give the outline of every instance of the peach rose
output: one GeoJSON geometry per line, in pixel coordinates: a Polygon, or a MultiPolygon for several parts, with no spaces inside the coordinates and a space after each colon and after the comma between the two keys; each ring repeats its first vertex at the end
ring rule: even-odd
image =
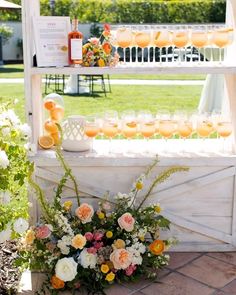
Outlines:
{"type": "Polygon", "coordinates": [[[90,222],[91,222],[92,216],[93,218],[94,212],[93,207],[86,203],[81,204],[78,208],[77,208],[75,212],[76,216],[80,219],[83,224],[90,222]]]}
{"type": "Polygon", "coordinates": [[[71,243],[72,247],[74,247],[76,249],[80,249],[80,250],[84,248],[82,247],[84,247],[86,243],[86,239],[83,235],[79,234],[75,235],[77,236],[74,236],[71,243]]]}
{"type": "Polygon", "coordinates": [[[125,269],[129,267],[129,266],[132,262],[132,256],[130,252],[129,252],[125,249],[117,249],[113,251],[110,256],[110,260],[113,264],[115,269],[125,269]]]}
{"type": "Polygon", "coordinates": [[[133,231],[134,227],[135,220],[134,219],[130,213],[125,213],[118,219],[118,223],[121,229],[123,229],[128,232],[129,232],[133,231]]]}

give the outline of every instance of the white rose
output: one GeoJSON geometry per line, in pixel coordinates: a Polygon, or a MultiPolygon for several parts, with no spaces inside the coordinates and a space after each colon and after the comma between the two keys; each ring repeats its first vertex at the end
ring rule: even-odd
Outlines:
{"type": "Polygon", "coordinates": [[[27,222],[26,220],[22,218],[19,218],[14,222],[13,227],[14,231],[20,234],[24,233],[27,230],[29,226],[28,220],[27,222]]]}
{"type": "Polygon", "coordinates": [[[11,197],[11,195],[9,191],[3,191],[5,192],[1,192],[0,195],[0,203],[5,205],[6,204],[10,203],[11,199],[10,195],[11,197]]]}
{"type": "Polygon", "coordinates": [[[8,157],[5,151],[0,150],[0,168],[3,167],[1,168],[5,169],[9,166],[9,162],[8,157]]]}
{"type": "Polygon", "coordinates": [[[63,255],[68,255],[70,251],[70,249],[64,241],[60,240],[57,242],[57,246],[60,250],[63,255]]]}
{"type": "Polygon", "coordinates": [[[97,259],[97,254],[88,253],[86,248],[85,247],[81,253],[80,252],[79,262],[82,266],[84,268],[89,268],[94,269],[96,267],[97,259]]]}
{"type": "Polygon", "coordinates": [[[21,125],[19,128],[23,135],[25,136],[30,137],[32,133],[31,134],[31,129],[29,125],[25,123],[26,124],[21,125]]]}
{"type": "Polygon", "coordinates": [[[77,264],[74,260],[73,258],[61,258],[57,263],[55,267],[55,270],[56,276],[64,282],[71,281],[76,277],[77,273],[77,264]]]}
{"type": "Polygon", "coordinates": [[[8,240],[10,240],[11,236],[11,229],[8,227],[7,229],[0,232],[0,243],[3,243],[7,241],[8,240]]]}

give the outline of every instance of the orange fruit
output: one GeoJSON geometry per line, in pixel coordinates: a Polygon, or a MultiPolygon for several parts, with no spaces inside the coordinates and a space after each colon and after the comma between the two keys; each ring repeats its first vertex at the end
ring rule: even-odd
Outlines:
{"type": "Polygon", "coordinates": [[[45,120],[44,126],[45,130],[49,133],[54,133],[58,132],[58,128],[56,124],[56,123],[49,119],[46,121],[45,120]]]}
{"type": "Polygon", "coordinates": [[[59,132],[55,132],[57,133],[52,133],[49,135],[53,138],[54,142],[55,145],[59,145],[60,143],[60,139],[59,132]]]}
{"type": "MultiPolygon", "coordinates": [[[[51,110],[50,111],[50,115],[51,119],[55,121],[59,121],[63,119],[64,115],[64,108],[59,105],[57,105],[51,110]]],[[[53,132],[52,130],[52,133],[55,133],[56,131],[53,132]]]]}
{"type": "Polygon", "coordinates": [[[38,142],[41,148],[46,149],[51,149],[49,148],[53,147],[54,143],[54,139],[50,136],[46,135],[44,136],[40,136],[38,140],[38,142]]]}
{"type": "Polygon", "coordinates": [[[52,99],[49,99],[45,101],[44,104],[44,108],[50,111],[51,110],[54,108],[55,108],[56,104],[55,103],[52,99]]]}

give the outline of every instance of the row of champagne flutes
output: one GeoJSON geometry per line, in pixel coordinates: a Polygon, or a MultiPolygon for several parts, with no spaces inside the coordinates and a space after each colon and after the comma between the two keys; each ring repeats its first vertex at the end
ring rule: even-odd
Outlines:
{"type": "MultiPolygon", "coordinates": [[[[183,152],[184,150],[184,141],[189,138],[201,138],[203,148],[201,151],[207,150],[205,146],[205,140],[211,136],[220,137],[225,140],[227,138],[232,134],[232,125],[230,117],[217,112],[211,114],[207,113],[203,114],[191,114],[184,112],[179,112],[171,113],[167,111],[160,111],[155,115],[148,111],[142,111],[136,112],[132,110],[124,111],[120,117],[116,111],[111,110],[106,112],[102,115],[95,115],[87,116],[84,131],[87,137],[91,138],[95,138],[98,136],[110,139],[109,140],[109,150],[111,153],[112,147],[112,139],[119,139],[126,138],[129,143],[131,139],[139,139],[144,138],[147,142],[146,147],[150,139],[164,139],[165,144],[164,149],[167,150],[168,146],[167,141],[172,138],[179,138],[183,140],[183,152]]],[[[222,151],[225,152],[225,144],[224,141],[222,151]]]]}
{"type": "MultiPolygon", "coordinates": [[[[141,61],[144,65],[145,48],[147,53],[147,62],[155,62],[155,57],[150,58],[150,48],[160,48],[160,64],[164,60],[173,62],[175,59],[175,47],[178,51],[178,56],[177,61],[181,64],[181,56],[183,56],[186,62],[187,48],[190,48],[190,61],[197,60],[193,58],[193,48],[198,48],[198,61],[200,64],[201,58],[201,50],[203,50],[203,61],[207,61],[205,57],[205,49],[210,47],[211,51],[208,60],[213,62],[213,48],[218,48],[219,52],[219,63],[222,63],[224,49],[233,43],[234,37],[234,30],[230,27],[223,25],[183,25],[167,26],[142,26],[141,28],[138,26],[131,26],[113,27],[112,33],[112,44],[117,51],[119,47],[123,49],[123,59],[124,63],[129,62],[139,62],[138,56],[141,48],[141,61]],[[135,60],[132,59],[132,48],[136,48],[135,56],[135,60]],[[127,60],[127,48],[129,48],[129,57],[127,60]],[[172,49],[170,55],[168,48],[172,49]],[[165,53],[163,56],[163,49],[165,49],[165,53]]],[[[155,53],[155,49],[151,52],[155,53]]]]}

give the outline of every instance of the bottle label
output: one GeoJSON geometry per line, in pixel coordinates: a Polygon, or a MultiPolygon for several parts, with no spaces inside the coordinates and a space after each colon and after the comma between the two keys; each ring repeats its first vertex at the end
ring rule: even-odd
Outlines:
{"type": "Polygon", "coordinates": [[[82,39],[71,39],[71,60],[81,60],[82,58],[82,39]]]}

